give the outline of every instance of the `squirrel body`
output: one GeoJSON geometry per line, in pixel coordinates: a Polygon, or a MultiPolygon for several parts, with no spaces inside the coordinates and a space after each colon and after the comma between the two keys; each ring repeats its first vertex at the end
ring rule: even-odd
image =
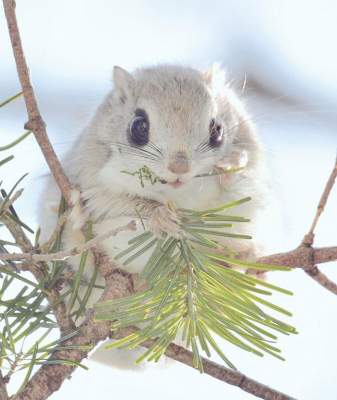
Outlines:
{"type": "MultiPolygon", "coordinates": [[[[117,253],[127,248],[129,240],[143,231],[143,225],[158,235],[164,232],[179,236],[176,215],[167,204],[173,204],[175,208],[206,209],[249,196],[252,200],[235,208],[235,215],[249,218],[253,222],[237,226],[236,233],[253,235],[253,240],[226,239],[225,243],[231,249],[253,260],[259,253],[259,244],[255,234],[260,212],[264,209],[268,193],[265,178],[264,153],[253,124],[242,103],[227,83],[223,71],[215,67],[205,73],[186,67],[166,65],[140,69],[132,74],[119,67],[115,67],[113,76],[114,88],[106,97],[89,124],[81,134],[64,159],[65,170],[73,185],[80,189],[84,215],[73,212],[66,225],[62,240],[63,248],[71,248],[83,242],[84,237],[81,229],[86,219],[92,220],[94,234],[100,234],[129,222],[133,219],[137,221],[137,230],[123,232],[100,243],[100,247],[112,260],[117,253]],[[141,185],[137,176],[130,174],[145,166],[149,167],[161,181],[152,184],[146,181],[141,185]],[[197,175],[207,174],[220,168],[232,168],[243,167],[241,172],[198,177],[197,175]]],[[[51,177],[43,195],[41,211],[42,239],[48,237],[56,223],[60,192],[51,177]]],[[[133,273],[141,273],[149,254],[145,254],[128,265],[127,270],[133,273]]],[[[67,261],[75,271],[78,267],[80,255],[67,261]]],[[[92,271],[93,259],[89,257],[85,271],[92,271]]],[[[98,301],[98,294],[93,293],[91,303],[98,301]]]]}
{"type": "MultiPolygon", "coordinates": [[[[137,70],[133,75],[118,67],[114,68],[114,89],[106,97],[93,118],[65,157],[64,166],[72,184],[79,187],[84,204],[85,216],[91,218],[96,233],[101,233],[133,218],[138,220],[140,229],[139,212],[147,224],[156,208],[171,202],[176,206],[198,210],[213,207],[248,196],[253,197],[250,202],[237,207],[235,213],[252,219],[252,223],[239,226],[241,232],[248,231],[254,236],[255,215],[264,208],[267,189],[265,182],[263,150],[252,123],[241,102],[227,84],[221,70],[213,70],[203,73],[190,68],[175,66],[161,66],[137,70]],[[139,109],[146,113],[149,140],[147,144],[140,146],[130,141],[130,125],[139,109]],[[142,188],[137,176],[128,175],[124,171],[135,172],[146,165],[167,184],[146,182],[142,188]],[[243,159],[244,163],[242,172],[230,174],[209,176],[196,178],[195,175],[211,173],[217,167],[239,167],[243,159]],[[211,147],[209,141],[212,120],[220,127],[222,136],[220,145],[211,147]],[[186,173],[172,172],[174,163],[179,166],[179,154],[183,154],[186,173]]],[[[43,237],[47,237],[55,224],[57,217],[56,212],[60,198],[59,191],[51,178],[44,193],[41,216],[43,237]]],[[[112,257],[116,252],[117,243],[122,241],[122,249],[125,249],[127,237],[137,235],[140,231],[123,233],[103,243],[103,249],[112,257]]],[[[84,221],[80,220],[67,227],[67,246],[78,240],[79,232],[84,221]]],[[[253,241],[248,242],[234,240],[233,247],[254,247],[253,241]]],[[[139,272],[141,266],[130,265],[132,272],[139,272]]]]}

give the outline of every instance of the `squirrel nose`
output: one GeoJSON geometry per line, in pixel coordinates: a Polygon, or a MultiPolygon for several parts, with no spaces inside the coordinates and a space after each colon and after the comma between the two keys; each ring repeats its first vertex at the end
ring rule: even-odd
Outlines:
{"type": "Polygon", "coordinates": [[[168,166],[168,169],[172,172],[176,174],[183,174],[189,172],[190,168],[190,164],[186,153],[182,151],[178,151],[180,152],[175,153],[168,166]]]}

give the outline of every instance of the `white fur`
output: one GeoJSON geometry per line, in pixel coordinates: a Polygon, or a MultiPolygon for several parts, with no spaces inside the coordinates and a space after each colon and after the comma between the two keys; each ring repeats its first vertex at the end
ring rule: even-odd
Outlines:
{"type": "MultiPolygon", "coordinates": [[[[216,68],[211,74],[221,73],[220,79],[191,69],[177,66],[160,66],[138,70],[132,75],[117,66],[114,70],[115,89],[109,93],[98,109],[94,117],[65,158],[64,165],[72,183],[80,188],[85,206],[85,212],[94,223],[94,231],[98,234],[138,217],[135,208],[140,209],[146,223],[159,205],[172,201],[176,207],[204,209],[248,196],[253,200],[236,208],[234,214],[251,218],[255,223],[238,225],[234,232],[255,234],[259,216],[268,202],[264,174],[264,156],[253,126],[241,102],[230,88],[224,83],[219,91],[219,82],[223,82],[224,74],[216,68]],[[128,144],[127,134],[129,125],[137,108],[147,111],[150,123],[150,140],[161,149],[163,156],[157,163],[124,153],[116,143],[128,144]],[[140,185],[138,178],[124,174],[123,170],[134,172],[146,164],[161,178],[170,181],[175,180],[177,176],[168,170],[169,163],[177,151],[184,151],[189,159],[190,171],[180,177],[185,184],[178,189],[160,183],[140,185]],[[216,151],[210,151],[205,158],[195,149],[208,136],[211,118],[215,118],[225,126],[225,143],[216,151]],[[194,178],[198,174],[210,172],[217,165],[234,165],[243,161],[246,166],[242,172],[221,178],[217,177],[194,178]]],[[[56,221],[56,213],[51,211],[57,209],[59,193],[51,179],[42,204],[49,205],[42,210],[41,222],[43,237],[47,237],[56,221]]],[[[140,223],[137,232],[125,232],[101,243],[102,249],[112,258],[121,250],[126,248],[129,240],[143,229],[140,223]]],[[[71,218],[67,224],[63,247],[70,247],[84,240],[79,228],[82,223],[71,218]]],[[[253,240],[227,240],[227,244],[236,250],[255,256],[258,247],[257,238],[253,240]]],[[[140,272],[145,264],[148,254],[128,265],[129,272],[140,272]]],[[[77,269],[78,257],[71,260],[72,268],[77,269]]]]}

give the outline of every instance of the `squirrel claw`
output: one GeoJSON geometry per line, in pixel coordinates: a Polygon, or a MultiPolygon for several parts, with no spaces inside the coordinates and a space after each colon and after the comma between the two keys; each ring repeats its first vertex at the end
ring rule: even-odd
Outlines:
{"type": "Polygon", "coordinates": [[[154,210],[149,220],[149,228],[154,235],[161,237],[166,234],[170,236],[174,237],[178,239],[182,237],[182,231],[179,225],[179,219],[175,211],[168,207],[164,205],[160,205],[154,210]]]}

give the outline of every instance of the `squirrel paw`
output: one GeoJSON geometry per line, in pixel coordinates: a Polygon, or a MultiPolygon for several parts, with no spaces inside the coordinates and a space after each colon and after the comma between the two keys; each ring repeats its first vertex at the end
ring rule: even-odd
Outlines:
{"type": "Polygon", "coordinates": [[[151,216],[149,220],[149,228],[156,236],[161,237],[166,234],[170,236],[174,237],[178,239],[182,237],[182,231],[179,225],[179,218],[176,212],[167,206],[163,205],[159,205],[161,206],[156,207],[151,216]]]}
{"type": "Polygon", "coordinates": [[[73,189],[71,192],[71,200],[73,204],[69,217],[70,222],[71,221],[73,231],[74,230],[80,230],[84,225],[86,221],[87,216],[85,214],[82,209],[81,202],[80,191],[77,189],[73,189]]]}

